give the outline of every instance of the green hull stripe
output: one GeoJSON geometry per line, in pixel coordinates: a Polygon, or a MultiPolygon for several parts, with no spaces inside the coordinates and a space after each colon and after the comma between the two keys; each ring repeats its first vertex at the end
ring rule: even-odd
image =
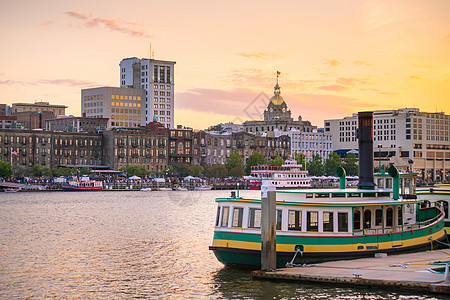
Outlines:
{"type": "MultiPolygon", "coordinates": [[[[410,239],[419,238],[424,236],[428,236],[443,229],[443,222],[424,229],[417,229],[417,230],[398,233],[378,235],[359,235],[342,237],[328,236],[281,236],[277,235],[277,244],[296,244],[319,245],[344,245],[364,243],[379,243],[395,241],[405,241],[410,239]]],[[[214,234],[214,240],[227,240],[247,242],[261,243],[261,238],[260,234],[237,233],[229,232],[216,232],[214,234]]]]}

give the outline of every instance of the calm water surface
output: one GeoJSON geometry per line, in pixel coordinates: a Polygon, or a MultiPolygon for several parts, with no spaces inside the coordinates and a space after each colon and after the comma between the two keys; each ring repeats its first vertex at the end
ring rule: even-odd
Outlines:
{"type": "MultiPolygon", "coordinates": [[[[438,296],[395,292],[252,280],[249,271],[225,269],[208,249],[212,239],[216,208],[215,197],[228,196],[229,191],[167,192],[135,192],[45,192],[0,194],[0,298],[80,298],[101,299],[122,298],[195,299],[226,298],[243,299],[408,299],[442,299],[438,296]]],[[[259,191],[241,191],[241,196],[259,196],[259,191]]]]}

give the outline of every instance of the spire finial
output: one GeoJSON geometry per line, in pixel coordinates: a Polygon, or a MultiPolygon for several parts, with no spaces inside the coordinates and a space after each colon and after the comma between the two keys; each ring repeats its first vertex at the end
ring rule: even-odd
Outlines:
{"type": "Polygon", "coordinates": [[[278,87],[278,79],[281,73],[279,72],[281,71],[277,71],[277,84],[276,84],[278,87]]]}

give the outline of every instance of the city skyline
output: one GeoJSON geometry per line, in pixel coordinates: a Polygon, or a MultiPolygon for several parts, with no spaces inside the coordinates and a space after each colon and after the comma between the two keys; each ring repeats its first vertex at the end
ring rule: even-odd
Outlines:
{"type": "Polygon", "coordinates": [[[120,60],[130,57],[150,57],[150,44],[155,59],[176,61],[175,80],[175,123],[199,129],[218,123],[249,120],[255,115],[247,113],[250,105],[258,111],[262,93],[270,99],[276,80],[276,72],[280,71],[281,92],[294,117],[298,115],[318,126],[323,127],[323,120],[344,117],[361,110],[397,109],[407,107],[416,107],[425,112],[450,111],[449,91],[450,41],[450,3],[446,1],[398,1],[394,2],[370,1],[320,2],[298,1],[257,1],[213,3],[207,1],[156,3],[128,1],[126,6],[119,2],[18,1],[2,3],[0,13],[0,33],[3,42],[0,52],[0,103],[45,101],[68,106],[67,113],[79,116],[81,112],[81,89],[105,86],[120,87],[120,60]]]}

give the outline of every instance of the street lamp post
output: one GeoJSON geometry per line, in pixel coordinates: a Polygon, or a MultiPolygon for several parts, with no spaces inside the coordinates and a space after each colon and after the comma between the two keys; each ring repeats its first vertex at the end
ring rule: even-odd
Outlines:
{"type": "Polygon", "coordinates": [[[380,144],[378,144],[379,154],[379,172],[381,175],[381,151],[382,145],[380,144]]]}
{"type": "Polygon", "coordinates": [[[237,198],[239,198],[239,182],[237,182],[237,198]]]}

